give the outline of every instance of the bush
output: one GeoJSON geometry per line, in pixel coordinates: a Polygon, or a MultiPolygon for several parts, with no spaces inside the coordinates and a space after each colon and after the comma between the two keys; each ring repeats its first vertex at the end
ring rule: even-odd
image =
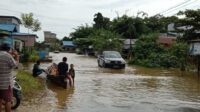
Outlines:
{"type": "Polygon", "coordinates": [[[133,48],[134,54],[134,59],[129,62],[130,64],[134,64],[149,67],[164,67],[168,68],[171,67],[179,67],[181,68],[186,66],[186,60],[188,52],[188,45],[185,43],[174,43],[171,48],[165,48],[159,44],[157,42],[158,34],[154,33],[152,34],[142,36],[139,40],[138,40],[133,48]]]}
{"type": "Polygon", "coordinates": [[[29,57],[29,61],[34,62],[35,62],[40,59],[38,55],[32,55],[29,57]]]}

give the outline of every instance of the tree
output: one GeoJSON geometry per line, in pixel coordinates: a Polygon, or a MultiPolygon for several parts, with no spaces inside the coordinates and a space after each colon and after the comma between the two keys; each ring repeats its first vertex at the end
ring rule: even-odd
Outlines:
{"type": "Polygon", "coordinates": [[[110,19],[106,17],[102,17],[104,16],[102,14],[98,12],[98,13],[95,14],[94,17],[93,21],[95,22],[93,26],[94,28],[101,29],[101,28],[105,29],[109,29],[110,19]]]}
{"type": "Polygon", "coordinates": [[[76,29],[75,30],[75,31],[70,34],[71,38],[75,39],[80,38],[88,38],[91,33],[93,32],[93,28],[88,26],[88,25],[84,26],[80,26],[76,29]]]}
{"type": "Polygon", "coordinates": [[[181,30],[179,27],[179,31],[182,32],[183,32],[184,36],[183,34],[183,40],[187,41],[195,39],[200,39],[200,32],[199,34],[200,30],[200,9],[196,10],[191,10],[181,11],[177,14],[180,16],[185,16],[185,18],[180,19],[178,23],[177,22],[177,27],[179,26],[183,28],[181,30]]]}
{"type": "Polygon", "coordinates": [[[116,18],[112,21],[112,25],[111,26],[112,30],[122,35],[123,38],[133,39],[134,38],[139,38],[140,35],[147,32],[148,31],[148,27],[146,27],[142,18],[136,17],[129,17],[126,15],[122,15],[124,16],[116,18]]]}
{"type": "Polygon", "coordinates": [[[21,15],[22,23],[24,26],[24,27],[28,29],[28,34],[30,29],[31,30],[34,32],[38,32],[37,31],[41,30],[41,24],[38,19],[34,19],[33,17],[33,13],[27,13],[29,14],[23,13],[21,15]]]}
{"type": "Polygon", "coordinates": [[[164,17],[160,15],[156,15],[156,16],[149,17],[144,19],[145,23],[147,26],[151,31],[152,32],[158,32],[163,31],[165,27],[161,20],[161,18],[162,18],[164,17]]]}
{"type": "Polygon", "coordinates": [[[92,44],[95,50],[99,52],[102,52],[104,50],[112,50],[121,51],[122,45],[122,40],[120,39],[121,37],[120,35],[114,32],[108,30],[102,29],[98,29],[100,30],[96,30],[93,34],[89,35],[91,36],[89,37],[92,42],[92,44]]]}
{"type": "Polygon", "coordinates": [[[63,37],[62,41],[72,41],[74,39],[64,36],[66,37],[63,37]]]}

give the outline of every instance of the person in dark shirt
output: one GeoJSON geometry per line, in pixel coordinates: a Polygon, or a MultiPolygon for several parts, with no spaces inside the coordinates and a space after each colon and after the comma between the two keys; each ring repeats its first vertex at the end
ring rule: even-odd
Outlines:
{"type": "Polygon", "coordinates": [[[34,64],[32,72],[33,72],[33,76],[36,77],[41,74],[44,70],[42,69],[40,69],[40,61],[39,60],[35,63],[37,64],[34,64]]]}
{"type": "Polygon", "coordinates": [[[63,57],[62,63],[61,61],[58,65],[58,69],[59,75],[64,76],[66,76],[68,71],[68,69],[67,58],[65,57],[63,57]]]}
{"type": "Polygon", "coordinates": [[[58,65],[58,74],[60,77],[61,82],[65,83],[65,81],[64,81],[67,76],[68,69],[67,58],[65,57],[63,57],[62,63],[61,61],[58,65]]]}

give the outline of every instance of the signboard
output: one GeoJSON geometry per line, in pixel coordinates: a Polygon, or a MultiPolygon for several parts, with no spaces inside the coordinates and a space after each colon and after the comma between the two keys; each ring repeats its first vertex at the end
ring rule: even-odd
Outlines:
{"type": "Polygon", "coordinates": [[[200,55],[200,42],[194,42],[196,43],[191,43],[190,48],[190,54],[193,55],[200,55]]]}

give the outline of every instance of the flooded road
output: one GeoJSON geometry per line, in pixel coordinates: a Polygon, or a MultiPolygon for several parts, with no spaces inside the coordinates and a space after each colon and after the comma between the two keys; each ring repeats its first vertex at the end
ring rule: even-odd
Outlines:
{"type": "MultiPolygon", "coordinates": [[[[200,82],[196,74],[188,73],[182,73],[177,70],[151,69],[139,67],[128,67],[124,70],[119,70],[100,68],[98,67],[96,58],[91,58],[91,57],[67,53],[62,53],[56,54],[52,53],[51,56],[53,56],[53,60],[57,63],[61,61],[63,56],[66,56],[68,59],[68,64],[74,63],[76,72],[75,83],[75,87],[66,90],[62,88],[52,84],[46,84],[47,92],[47,101],[50,106],[48,107],[51,112],[200,112],[200,82]]],[[[47,66],[47,64],[44,64],[43,67],[47,66]]]]}

